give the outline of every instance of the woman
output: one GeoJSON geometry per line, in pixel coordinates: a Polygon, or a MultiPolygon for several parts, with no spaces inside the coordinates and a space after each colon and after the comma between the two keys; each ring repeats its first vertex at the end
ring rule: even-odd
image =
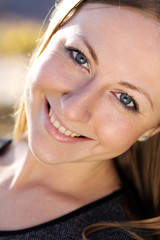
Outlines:
{"type": "Polygon", "coordinates": [[[160,58],[159,54],[160,46],[159,36],[160,26],[159,19],[160,1],[154,1],[93,1],[70,1],[64,0],[58,4],[43,40],[36,53],[27,77],[24,95],[15,129],[15,139],[10,143],[2,144],[1,158],[0,217],[0,239],[82,239],[83,230],[83,239],[113,239],[148,239],[152,235],[153,239],[159,239],[160,214],[159,197],[159,143],[158,139],[160,114],[159,105],[160,97],[159,64],[160,58]],[[148,231],[137,230],[140,228],[148,231]]]}

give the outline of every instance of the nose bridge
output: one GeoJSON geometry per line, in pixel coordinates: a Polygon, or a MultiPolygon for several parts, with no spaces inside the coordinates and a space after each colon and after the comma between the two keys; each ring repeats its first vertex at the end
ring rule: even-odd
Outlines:
{"type": "Polygon", "coordinates": [[[80,102],[90,105],[92,103],[93,103],[94,98],[96,94],[96,90],[95,85],[92,81],[92,83],[88,83],[78,89],[76,89],[75,94],[74,92],[73,97],[75,97],[79,103],[80,102]]]}
{"type": "Polygon", "coordinates": [[[97,91],[94,85],[95,84],[87,83],[81,87],[69,92],[64,94],[61,98],[61,104],[63,113],[67,119],[79,121],[86,121],[90,118],[92,109],[94,105],[96,98],[97,91]]]}

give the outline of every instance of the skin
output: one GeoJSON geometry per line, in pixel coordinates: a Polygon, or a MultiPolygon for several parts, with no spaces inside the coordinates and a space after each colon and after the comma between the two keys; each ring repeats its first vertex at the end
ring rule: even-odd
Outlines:
{"type": "Polygon", "coordinates": [[[159,26],[157,22],[133,10],[114,7],[106,7],[103,9],[98,5],[90,5],[78,14],[67,24],[55,34],[47,48],[36,62],[29,75],[28,82],[26,86],[26,105],[29,128],[29,141],[32,150],[37,157],[43,161],[51,163],[102,160],[110,159],[121,154],[125,151],[139,138],[143,135],[148,135],[147,131],[151,131],[158,124],[160,115],[157,98],[159,99],[159,53],[160,48],[159,39],[159,26]],[[59,142],[47,133],[44,127],[44,103],[46,97],[56,115],[62,122],[68,128],[91,139],[91,141],[69,144],[59,142]],[[80,48],[85,54],[89,60],[89,71],[84,67],[74,65],[69,58],[66,48],[69,47],[80,48]],[[139,113],[131,111],[125,111],[118,98],[113,95],[121,92],[125,92],[136,99],[139,105],[139,113]],[[153,104],[153,109],[145,96],[120,84],[121,81],[136,85],[148,94],[153,104]],[[81,35],[85,37],[94,50],[97,56],[99,64],[95,64],[87,48],[77,35],[81,35]],[[100,27],[95,28],[96,25],[100,27]]]}
{"type": "MultiPolygon", "coordinates": [[[[160,47],[159,40],[159,24],[156,20],[130,8],[122,8],[98,4],[90,4],[84,6],[78,13],[53,36],[49,44],[42,54],[32,67],[28,75],[25,91],[25,97],[28,127],[28,133],[29,149],[26,142],[13,143],[8,152],[3,158],[3,162],[7,161],[9,179],[2,178],[1,182],[5,187],[1,188],[1,197],[0,201],[3,205],[0,216],[1,229],[9,229],[10,225],[15,229],[34,225],[57,217],[108,194],[120,188],[120,181],[111,159],[126,151],[135,141],[141,140],[144,135],[148,137],[159,131],[158,127],[160,112],[159,106],[160,96],[159,65],[160,61],[159,56],[160,47]],[[72,140],[63,141],[54,136],[53,132],[46,129],[46,113],[45,108],[46,98],[57,117],[68,129],[87,137],[86,141],[72,140]],[[139,112],[126,108],[119,99],[119,93],[126,93],[134,98],[139,106],[139,112]],[[67,50],[69,48],[79,48],[89,60],[83,66],[76,62],[76,52],[67,50]],[[97,56],[97,64],[93,58],[88,48],[79,36],[83,36],[92,47],[97,56]],[[126,83],[133,84],[142,89],[141,93],[127,87],[126,83]],[[3,210],[14,203],[13,211],[6,214],[3,210]],[[17,207],[21,211],[21,216],[17,212],[17,207]],[[11,156],[15,156],[11,161],[11,156]]],[[[7,169],[3,166],[0,170],[3,174],[7,169]]]]}

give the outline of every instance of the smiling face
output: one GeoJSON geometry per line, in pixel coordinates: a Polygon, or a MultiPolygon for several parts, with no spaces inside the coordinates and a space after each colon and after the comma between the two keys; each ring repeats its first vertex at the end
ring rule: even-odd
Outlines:
{"type": "Polygon", "coordinates": [[[34,154],[40,159],[48,163],[82,161],[103,160],[112,158],[121,154],[125,151],[139,138],[143,135],[151,134],[152,130],[158,125],[160,113],[159,105],[160,97],[160,69],[159,67],[160,59],[159,55],[160,51],[159,30],[160,24],[155,20],[133,9],[108,5],[96,4],[87,4],[77,14],[54,35],[47,47],[32,67],[28,76],[25,92],[25,96],[28,127],[29,143],[34,154]]]}

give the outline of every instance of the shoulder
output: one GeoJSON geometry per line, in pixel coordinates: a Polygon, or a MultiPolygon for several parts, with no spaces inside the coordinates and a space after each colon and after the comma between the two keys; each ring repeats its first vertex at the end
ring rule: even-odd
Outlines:
{"type": "MultiPolygon", "coordinates": [[[[137,235],[137,239],[144,239],[148,240],[150,238],[147,238],[145,233],[140,229],[138,229],[130,228],[130,232],[127,232],[127,227],[122,229],[122,228],[114,226],[114,223],[126,222],[130,221],[130,220],[126,214],[122,205],[123,200],[125,192],[125,189],[120,190],[122,191],[118,191],[107,197],[101,200],[100,204],[93,209],[95,210],[91,213],[94,219],[94,226],[91,230],[92,234],[90,235],[88,239],[91,240],[135,240],[137,235]],[[94,231],[94,227],[98,229],[99,227],[96,226],[96,223],[106,223],[106,227],[103,228],[103,230],[99,230],[95,232],[94,231]],[[112,227],[107,227],[107,223],[113,223],[112,227]]],[[[88,228],[91,224],[87,224],[88,228]]],[[[89,227],[87,231],[90,231],[89,227]]]]}

